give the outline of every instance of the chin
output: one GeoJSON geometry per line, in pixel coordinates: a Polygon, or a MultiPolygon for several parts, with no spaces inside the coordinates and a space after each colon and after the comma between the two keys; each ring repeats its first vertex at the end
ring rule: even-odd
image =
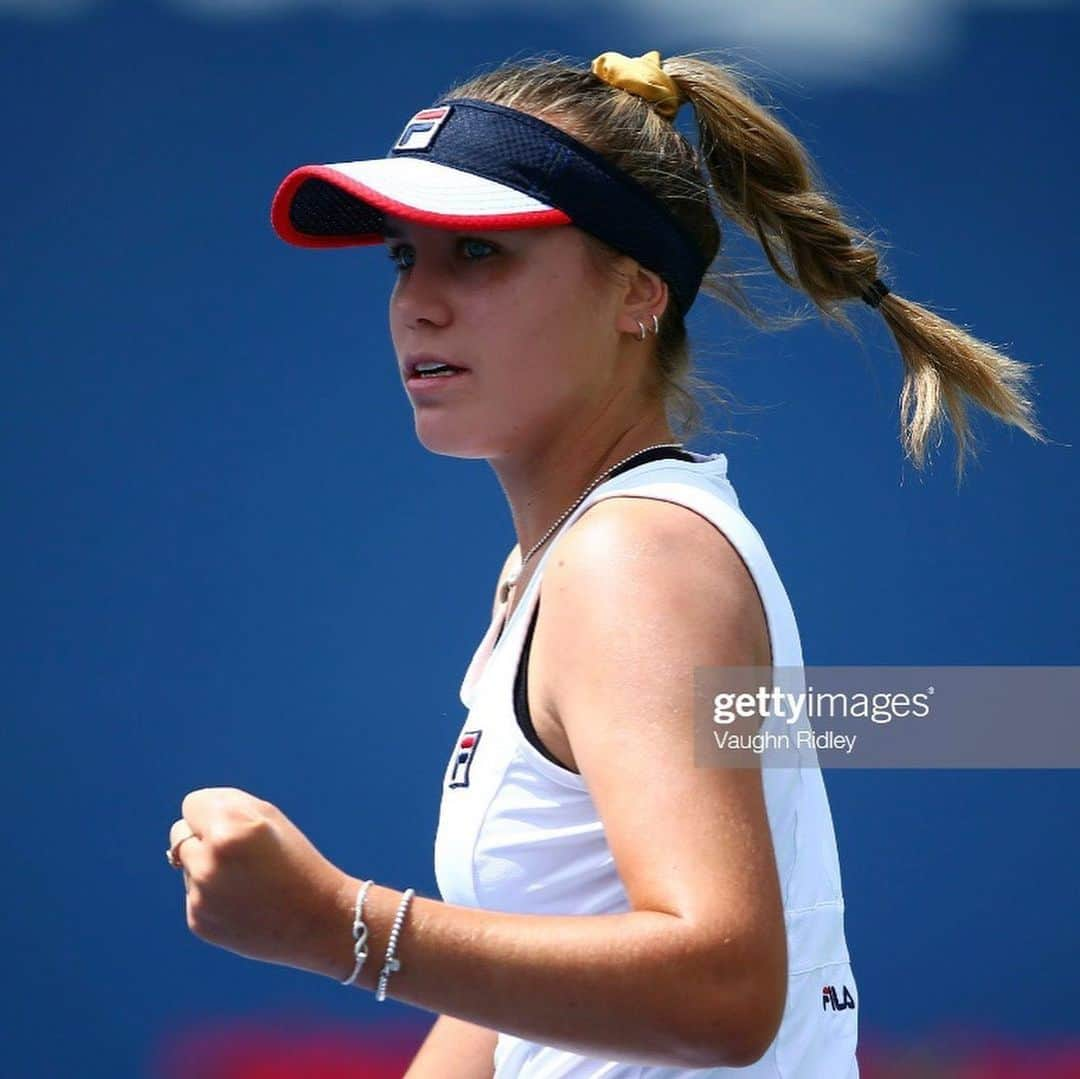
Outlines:
{"type": "Polygon", "coordinates": [[[490,456],[487,446],[482,443],[476,433],[459,428],[455,430],[454,425],[431,421],[433,417],[417,412],[415,416],[415,429],[417,438],[421,445],[431,453],[465,459],[486,458],[490,456]]]}

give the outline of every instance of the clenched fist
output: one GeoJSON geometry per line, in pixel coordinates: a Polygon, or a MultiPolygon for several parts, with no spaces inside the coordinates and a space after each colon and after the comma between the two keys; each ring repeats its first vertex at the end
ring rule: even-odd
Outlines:
{"type": "Polygon", "coordinates": [[[277,807],[236,788],[207,788],[191,792],[182,800],[181,817],[170,829],[170,844],[184,873],[188,927],[201,939],[249,958],[326,973],[327,933],[348,942],[349,923],[337,924],[338,911],[348,911],[351,878],[323,857],[305,836],[277,807]]]}

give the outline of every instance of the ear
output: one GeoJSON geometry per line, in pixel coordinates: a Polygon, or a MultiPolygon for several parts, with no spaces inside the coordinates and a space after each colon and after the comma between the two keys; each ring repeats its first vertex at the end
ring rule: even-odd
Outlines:
{"type": "Polygon", "coordinates": [[[654,315],[660,319],[666,310],[669,300],[668,286],[659,275],[641,266],[636,261],[632,261],[627,270],[627,282],[623,300],[618,312],[617,328],[619,332],[639,336],[639,323],[651,329],[654,315]]]}

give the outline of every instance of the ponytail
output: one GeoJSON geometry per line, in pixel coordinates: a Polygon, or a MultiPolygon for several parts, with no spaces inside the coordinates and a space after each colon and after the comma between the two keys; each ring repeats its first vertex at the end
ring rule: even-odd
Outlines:
{"type": "MultiPolygon", "coordinates": [[[[805,292],[825,317],[853,330],[840,305],[843,301],[867,297],[883,266],[870,238],[850,226],[815,177],[813,167],[799,141],[748,94],[732,71],[687,56],[669,59],[663,67],[696,111],[700,151],[717,199],[725,214],[760,244],[772,268],[784,282],[805,292]]],[[[906,454],[922,469],[929,440],[940,437],[943,418],[948,413],[957,441],[957,480],[962,479],[965,457],[972,451],[967,412],[968,400],[1044,442],[1027,396],[1031,370],[922,306],[892,292],[876,303],[898,346],[906,372],[900,398],[901,438],[906,454]]]]}

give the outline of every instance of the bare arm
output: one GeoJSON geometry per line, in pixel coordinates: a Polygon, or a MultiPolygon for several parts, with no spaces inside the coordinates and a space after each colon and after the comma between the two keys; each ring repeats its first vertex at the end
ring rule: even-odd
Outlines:
{"type": "Polygon", "coordinates": [[[492,1079],[494,1072],[493,1056],[498,1032],[443,1014],[435,1022],[413,1060],[403,1079],[492,1079]]]}

